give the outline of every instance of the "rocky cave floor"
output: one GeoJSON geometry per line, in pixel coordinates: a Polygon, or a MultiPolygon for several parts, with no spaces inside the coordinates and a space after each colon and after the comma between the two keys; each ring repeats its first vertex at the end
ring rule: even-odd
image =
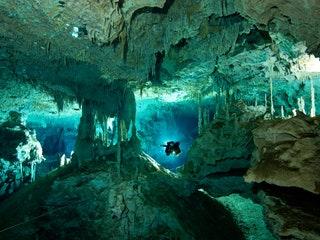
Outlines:
{"type": "Polygon", "coordinates": [[[145,154],[131,147],[129,142],[123,157],[121,177],[117,175],[114,165],[115,159],[111,157],[88,162],[77,169],[70,165],[55,171],[18,192],[1,204],[1,226],[8,228],[1,232],[3,239],[138,239],[204,239],[211,235],[215,239],[244,239],[243,235],[229,211],[224,208],[222,204],[215,200],[205,193],[196,189],[194,184],[177,177],[172,173],[162,168],[153,160],[145,154]]]}
{"type": "MultiPolygon", "coordinates": [[[[320,135],[320,119],[308,117],[302,114],[290,119],[265,120],[257,118],[244,121],[220,119],[213,120],[195,141],[188,154],[190,160],[175,173],[164,168],[140,149],[140,141],[136,138],[121,143],[121,167],[120,176],[117,170],[117,157],[113,150],[84,163],[79,167],[74,159],[70,164],[58,168],[29,184],[31,176],[27,161],[24,164],[24,187],[12,190],[14,180],[9,178],[15,173],[15,178],[20,178],[17,171],[13,173],[4,180],[7,192],[2,192],[3,199],[0,206],[1,239],[218,239],[259,239],[263,240],[282,239],[319,239],[320,234],[319,187],[319,165],[317,160],[320,135]]],[[[12,145],[11,150],[22,140],[25,133],[16,126],[16,114],[11,114],[13,119],[1,125],[1,137],[12,145]]],[[[9,147],[6,157],[14,155],[9,147]]],[[[29,144],[28,136],[24,143],[29,144]]]]}

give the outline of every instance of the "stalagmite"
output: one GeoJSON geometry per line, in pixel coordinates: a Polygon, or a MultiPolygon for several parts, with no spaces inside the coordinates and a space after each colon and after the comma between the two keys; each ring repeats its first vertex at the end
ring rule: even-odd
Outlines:
{"type": "Polygon", "coordinates": [[[310,88],[311,100],[311,106],[310,115],[311,117],[315,117],[316,115],[315,99],[315,95],[314,84],[313,79],[311,79],[310,86],[311,90],[310,88]]]}
{"type": "Polygon", "coordinates": [[[285,118],[284,113],[284,108],[285,107],[281,106],[281,118],[284,119],[285,118]]]}
{"type": "Polygon", "coordinates": [[[60,167],[64,166],[65,164],[66,166],[66,157],[64,153],[60,158],[60,167]]]}
{"type": "Polygon", "coordinates": [[[259,106],[258,105],[258,100],[256,96],[255,101],[255,107],[259,106]]]}
{"type": "Polygon", "coordinates": [[[298,110],[294,109],[291,111],[293,112],[293,116],[297,116],[297,111],[298,110]]]}
{"type": "Polygon", "coordinates": [[[298,101],[298,107],[299,111],[304,113],[305,114],[306,114],[305,109],[305,102],[303,97],[299,97],[297,101],[298,101]]]}

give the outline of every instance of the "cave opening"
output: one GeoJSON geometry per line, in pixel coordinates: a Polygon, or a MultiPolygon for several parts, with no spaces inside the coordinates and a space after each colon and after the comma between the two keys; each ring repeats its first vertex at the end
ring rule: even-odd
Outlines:
{"type": "Polygon", "coordinates": [[[42,147],[43,153],[43,157],[47,160],[38,165],[37,175],[42,176],[47,175],[49,172],[62,166],[67,159],[71,159],[74,151],[77,136],[78,132],[78,127],[80,119],[80,112],[69,115],[60,115],[51,115],[45,116],[37,114],[32,114],[27,117],[26,122],[26,126],[27,128],[36,132],[36,136],[42,147]]]}
{"type": "Polygon", "coordinates": [[[190,102],[170,103],[154,99],[146,100],[137,101],[137,127],[138,135],[141,139],[142,149],[152,157],[159,163],[166,168],[167,168],[175,172],[177,167],[181,167],[187,160],[187,152],[197,135],[197,108],[194,103],[190,102]],[[161,145],[165,145],[170,141],[179,142],[182,152],[177,156],[173,154],[169,156],[166,155],[165,148],[161,145]]]}

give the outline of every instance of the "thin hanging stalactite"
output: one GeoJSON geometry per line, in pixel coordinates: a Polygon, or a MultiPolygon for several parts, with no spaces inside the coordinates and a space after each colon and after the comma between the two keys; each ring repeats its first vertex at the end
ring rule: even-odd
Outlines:
{"type": "Polygon", "coordinates": [[[121,120],[120,124],[121,134],[121,141],[127,141],[127,130],[126,125],[124,120],[121,120]]]}
{"type": "Polygon", "coordinates": [[[117,162],[117,173],[120,178],[121,175],[121,126],[120,128],[121,120],[119,115],[121,114],[118,114],[117,119],[117,150],[116,154],[117,162]]]}
{"type": "Polygon", "coordinates": [[[270,113],[273,118],[275,112],[273,98],[273,85],[272,70],[272,66],[270,69],[269,83],[270,85],[270,113]]]}
{"type": "Polygon", "coordinates": [[[311,81],[310,84],[311,105],[310,115],[311,117],[315,117],[316,115],[315,97],[314,83],[312,78],[309,80],[311,81]]]}

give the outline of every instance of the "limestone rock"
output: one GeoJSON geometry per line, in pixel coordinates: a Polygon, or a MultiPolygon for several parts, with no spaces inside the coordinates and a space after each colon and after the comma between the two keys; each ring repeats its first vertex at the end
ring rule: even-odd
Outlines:
{"type": "Polygon", "coordinates": [[[238,223],[244,231],[247,240],[275,240],[275,237],[269,229],[265,221],[264,216],[263,208],[261,205],[254,203],[251,199],[247,199],[237,194],[230,194],[229,196],[225,196],[217,198],[218,201],[231,210],[236,219],[238,223]]]}
{"type": "Polygon", "coordinates": [[[249,167],[251,153],[250,149],[251,147],[251,134],[250,129],[252,124],[243,122],[239,123],[234,120],[227,121],[225,120],[214,120],[207,128],[200,137],[197,138],[191,147],[188,154],[188,160],[184,169],[184,171],[195,175],[204,177],[213,174],[221,172],[228,172],[232,169],[241,169],[249,167]]]}
{"type": "Polygon", "coordinates": [[[244,239],[232,218],[231,214],[216,200],[199,191],[195,190],[193,184],[189,184],[165,171],[146,155],[142,154],[138,155],[127,153],[122,160],[123,165],[122,178],[117,177],[113,164],[112,154],[107,161],[88,161],[80,169],[76,170],[69,166],[62,168],[36,183],[37,191],[29,187],[14,195],[5,204],[0,206],[0,230],[24,219],[34,219],[28,223],[28,227],[23,227],[16,231],[16,229],[9,229],[1,233],[3,238],[10,239],[112,239],[210,239],[224,240],[235,239],[240,240],[244,239]],[[17,200],[20,204],[15,208],[11,207],[17,200]]]}
{"type": "Polygon", "coordinates": [[[318,118],[311,118],[304,116],[300,116],[285,120],[277,120],[264,122],[257,128],[253,132],[254,141],[256,148],[253,159],[253,165],[249,170],[246,177],[246,181],[251,182],[265,182],[281,186],[302,188],[308,191],[319,194],[320,192],[320,141],[320,126],[318,118]]]}
{"type": "Polygon", "coordinates": [[[320,226],[319,221],[320,217],[319,206],[320,199],[318,195],[313,194],[300,189],[279,187],[265,184],[260,188],[264,191],[259,192],[260,205],[261,203],[265,210],[265,216],[272,231],[282,239],[303,240],[318,240],[320,235],[320,226]]]}
{"type": "Polygon", "coordinates": [[[31,132],[22,125],[20,121],[20,115],[15,112],[10,112],[10,119],[0,125],[0,197],[13,193],[21,184],[30,182],[34,180],[36,168],[35,165],[45,160],[42,155],[42,150],[41,145],[37,140],[35,134],[31,132]]]}
{"type": "Polygon", "coordinates": [[[298,39],[306,41],[308,47],[310,47],[309,51],[315,51],[319,53],[318,43],[319,44],[318,18],[316,16],[319,14],[320,10],[319,2],[317,0],[307,1],[300,1],[290,0],[286,1],[276,0],[259,1],[255,0],[241,0],[239,1],[235,1],[236,9],[243,15],[251,18],[258,23],[265,27],[267,26],[274,31],[278,31],[287,35],[291,35],[298,39]]]}

